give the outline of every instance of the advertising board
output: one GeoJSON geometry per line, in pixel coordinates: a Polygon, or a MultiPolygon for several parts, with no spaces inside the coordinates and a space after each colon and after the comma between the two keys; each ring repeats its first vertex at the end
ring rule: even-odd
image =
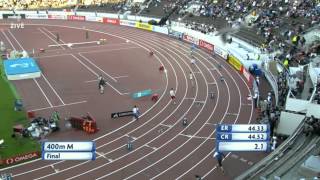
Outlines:
{"type": "Polygon", "coordinates": [[[26,19],[48,19],[48,15],[46,14],[26,14],[26,19]]]}
{"type": "Polygon", "coordinates": [[[211,52],[213,52],[214,48],[214,45],[203,40],[199,40],[199,47],[203,48],[211,52]]]}
{"type": "Polygon", "coordinates": [[[168,28],[167,27],[153,26],[153,30],[152,31],[159,33],[168,35],[169,31],[168,33],[168,28]]]}
{"type": "Polygon", "coordinates": [[[86,17],[84,16],[68,15],[67,18],[68,20],[77,21],[85,21],[86,19],[86,17]]]}
{"type": "Polygon", "coordinates": [[[124,26],[135,27],[136,23],[135,21],[121,20],[120,21],[120,25],[124,26]]]}
{"type": "Polygon", "coordinates": [[[48,17],[48,19],[55,19],[62,20],[67,19],[67,16],[65,15],[60,14],[62,15],[59,14],[49,14],[48,17]]]}
{"type": "Polygon", "coordinates": [[[38,152],[29,152],[31,153],[27,153],[19,155],[12,157],[2,160],[2,164],[7,165],[9,165],[21,162],[32,159],[40,157],[40,153],[38,152]]]}
{"type": "Polygon", "coordinates": [[[186,34],[183,34],[183,40],[190,43],[194,44],[198,46],[199,44],[199,39],[196,38],[186,34]]]}
{"type": "Polygon", "coordinates": [[[234,56],[233,55],[229,55],[228,60],[229,64],[231,64],[234,68],[240,72],[242,72],[242,69],[243,67],[240,61],[234,56]]]}
{"type": "Polygon", "coordinates": [[[103,23],[116,25],[120,25],[120,20],[119,19],[107,18],[104,17],[103,19],[103,23]]]}
{"type": "Polygon", "coordinates": [[[135,27],[139,29],[144,29],[145,30],[152,31],[153,29],[153,25],[152,25],[145,23],[136,22],[135,27]]]}

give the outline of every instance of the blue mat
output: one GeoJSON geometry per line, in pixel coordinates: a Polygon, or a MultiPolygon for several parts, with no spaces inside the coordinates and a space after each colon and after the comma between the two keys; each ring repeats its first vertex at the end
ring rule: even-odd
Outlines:
{"type": "Polygon", "coordinates": [[[21,58],[17,59],[12,59],[4,60],[4,66],[6,75],[16,75],[23,74],[40,72],[40,69],[38,65],[34,59],[32,58],[21,58]]]}
{"type": "Polygon", "coordinates": [[[132,94],[132,98],[135,99],[142,98],[140,97],[150,96],[152,94],[152,90],[151,89],[147,89],[147,90],[140,91],[132,94]]]}

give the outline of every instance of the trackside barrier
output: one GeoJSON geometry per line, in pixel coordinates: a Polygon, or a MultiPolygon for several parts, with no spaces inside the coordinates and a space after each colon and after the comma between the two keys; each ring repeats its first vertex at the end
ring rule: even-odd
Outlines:
{"type": "Polygon", "coordinates": [[[67,20],[78,21],[85,21],[86,20],[86,16],[82,16],[72,15],[68,15],[67,18],[67,20]]]}
{"type": "Polygon", "coordinates": [[[246,80],[247,80],[248,84],[248,85],[252,90],[253,86],[254,78],[253,77],[249,71],[245,68],[242,68],[242,73],[246,80]]]}
{"type": "Polygon", "coordinates": [[[182,40],[195,45],[198,46],[199,46],[199,39],[194,37],[187,34],[183,34],[182,39],[182,40]]]}
{"type": "Polygon", "coordinates": [[[120,25],[120,20],[118,19],[108,18],[104,17],[102,22],[107,24],[120,25]]]}
{"type": "Polygon", "coordinates": [[[136,22],[135,25],[136,28],[145,30],[150,31],[154,30],[153,29],[153,25],[151,25],[147,23],[136,22]]]}
{"type": "Polygon", "coordinates": [[[121,20],[120,21],[120,25],[122,26],[135,27],[136,23],[135,21],[121,20]]]}
{"type": "Polygon", "coordinates": [[[240,61],[234,56],[230,54],[231,55],[229,55],[227,60],[229,64],[233,66],[235,69],[241,73],[242,73],[243,69],[243,67],[240,61]]]}
{"type": "Polygon", "coordinates": [[[46,14],[26,14],[26,19],[48,19],[48,15],[46,14]]]}
{"type": "Polygon", "coordinates": [[[90,16],[86,16],[86,21],[95,22],[103,22],[103,17],[90,16]]]}
{"type": "Polygon", "coordinates": [[[153,29],[152,31],[155,32],[168,35],[169,33],[169,31],[167,27],[164,27],[156,26],[154,24],[153,29]]]}
{"type": "Polygon", "coordinates": [[[210,52],[210,53],[214,52],[214,45],[210,43],[200,39],[199,42],[199,47],[204,49],[210,52]]]}

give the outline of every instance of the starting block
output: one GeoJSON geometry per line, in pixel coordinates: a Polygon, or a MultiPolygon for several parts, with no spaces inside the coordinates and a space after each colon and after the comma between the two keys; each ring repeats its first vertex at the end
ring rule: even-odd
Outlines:
{"type": "Polygon", "coordinates": [[[40,48],[39,50],[42,54],[43,52],[44,54],[45,50],[44,48],[40,48]]]}
{"type": "Polygon", "coordinates": [[[132,94],[132,98],[135,99],[142,98],[140,97],[150,96],[152,94],[152,90],[151,89],[147,89],[147,90],[140,91],[132,94]]]}

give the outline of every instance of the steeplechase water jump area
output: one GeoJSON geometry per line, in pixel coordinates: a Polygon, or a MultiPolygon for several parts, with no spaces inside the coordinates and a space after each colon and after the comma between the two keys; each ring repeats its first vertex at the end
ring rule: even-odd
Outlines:
{"type": "Polygon", "coordinates": [[[239,73],[222,58],[213,56],[201,49],[195,49],[194,54],[195,64],[191,64],[190,45],[164,35],[128,27],[88,22],[53,20],[24,20],[24,29],[11,29],[9,23],[2,22],[0,37],[8,49],[28,52],[31,58],[4,61],[7,76],[14,84],[23,101],[25,109],[43,117],[49,117],[55,110],[61,114],[60,124],[61,130],[45,138],[50,140],[69,141],[92,140],[96,142],[97,152],[95,161],[44,161],[39,159],[5,168],[0,170],[1,173],[12,173],[13,179],[160,179],[194,179],[195,175],[199,174],[206,179],[231,179],[239,175],[266,155],[262,153],[228,153],[224,163],[226,175],[222,174],[212,153],[215,146],[215,130],[218,123],[236,123],[245,124],[253,122],[256,115],[251,100],[246,99],[251,90],[243,76],[239,73]],[[80,117],[88,112],[96,121],[99,131],[92,134],[64,127],[64,119],[71,116],[80,117]],[[131,111],[135,104],[142,111],[139,120],[135,121],[130,116],[111,118],[111,113],[131,111]],[[101,95],[98,88],[98,79],[100,75],[106,80],[105,92],[101,95]],[[169,92],[172,87],[176,90],[176,105],[171,102],[169,92]],[[133,147],[130,152],[126,147],[130,136],[133,147]],[[189,80],[190,71],[194,77],[194,83],[189,80]],[[153,94],[158,94],[158,100],[151,100],[153,94]],[[141,92],[148,90],[147,97],[141,92]],[[183,125],[183,119],[187,119],[188,123],[183,125]]]}

